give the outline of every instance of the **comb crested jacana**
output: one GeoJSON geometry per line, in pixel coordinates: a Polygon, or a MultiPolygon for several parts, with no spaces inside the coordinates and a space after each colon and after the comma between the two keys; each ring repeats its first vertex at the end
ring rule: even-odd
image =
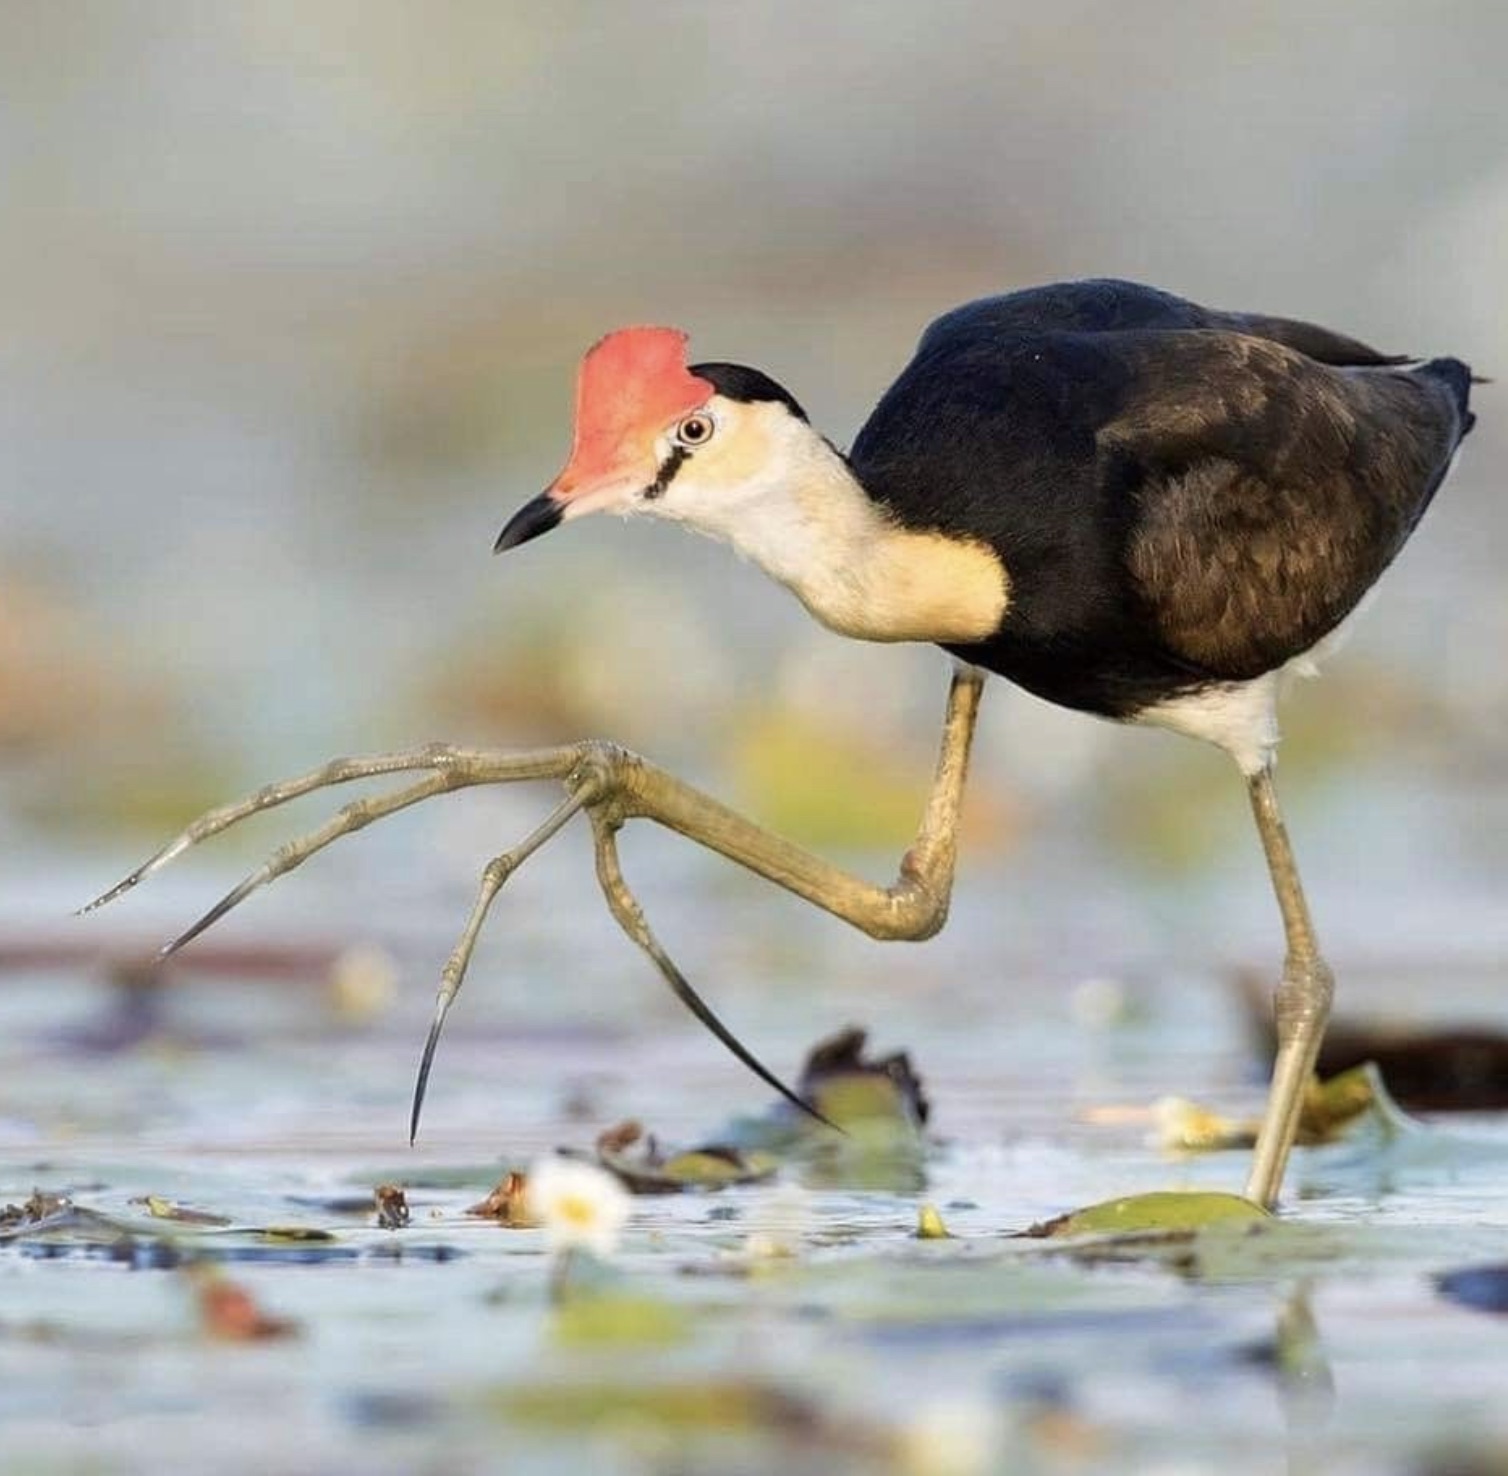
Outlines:
{"type": "Polygon", "coordinates": [[[687,364],[683,332],[650,326],[612,332],[587,352],[578,377],[574,441],[566,469],[508,522],[495,546],[509,550],[592,511],[669,518],[728,542],[791,591],[821,624],[859,640],[935,642],[956,657],[935,780],[917,835],[891,886],[870,885],[781,839],[634,754],[599,740],[516,754],[442,746],[333,763],[202,817],[101,900],[110,900],[189,847],[249,815],[334,783],[402,772],[425,776],[393,793],[355,801],[324,827],[286,846],[166,950],[178,948],[255,890],[340,836],[432,795],[463,786],[530,779],[561,781],[566,798],[532,834],[486,867],[477,903],[445,970],[415,1094],[412,1131],[441,1025],[491,902],[509,874],[581,810],[593,826],[599,880],[611,913],[699,1017],[765,1079],[790,1094],[720,1025],[659,946],[619,869],[615,834],[628,819],[649,819],[716,851],[880,939],[926,939],[945,923],[954,873],[956,827],[982,685],[992,671],[1055,703],[1115,720],[1156,724],[1213,742],[1231,754],[1244,776],[1287,936],[1286,962],[1276,996],[1278,1052],[1246,1195],[1263,1206],[1275,1203],[1333,994],[1273,789],[1277,700],[1286,675],[1309,666],[1407,541],[1471,427],[1469,368],[1450,357],[1415,364],[1303,321],[1211,310],[1146,286],[1107,280],[1054,285],[971,302],[938,318],[845,455],[811,426],[796,398],[761,371],[726,362],[687,364]]]}

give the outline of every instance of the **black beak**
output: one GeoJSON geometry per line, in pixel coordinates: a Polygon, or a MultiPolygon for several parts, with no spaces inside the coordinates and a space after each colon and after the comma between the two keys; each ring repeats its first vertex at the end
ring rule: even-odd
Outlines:
{"type": "Polygon", "coordinates": [[[546,491],[521,507],[506,524],[493,547],[496,554],[518,546],[552,530],[562,521],[563,505],[546,491]]]}

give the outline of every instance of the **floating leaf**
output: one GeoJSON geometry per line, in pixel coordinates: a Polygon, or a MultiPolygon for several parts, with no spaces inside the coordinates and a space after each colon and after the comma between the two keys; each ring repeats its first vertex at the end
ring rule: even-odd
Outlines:
{"type": "Polygon", "coordinates": [[[926,1125],[931,1108],[908,1053],[900,1050],[883,1057],[866,1058],[867,1031],[859,1027],[849,1027],[815,1045],[806,1058],[798,1084],[799,1094],[840,1127],[849,1128],[876,1120],[901,1121],[918,1130],[926,1125]]]}
{"type": "Polygon", "coordinates": [[[507,1389],[497,1397],[498,1408],[508,1419],[578,1434],[581,1430],[625,1425],[637,1429],[653,1427],[684,1433],[705,1432],[720,1436],[773,1425],[804,1429],[812,1428],[816,1414],[807,1402],[769,1386],[726,1380],[656,1384],[608,1383],[571,1383],[555,1380],[507,1389]]]}
{"type": "Polygon", "coordinates": [[[598,1161],[635,1194],[664,1194],[696,1189],[712,1190],[769,1180],[779,1168],[773,1155],[720,1144],[706,1145],[668,1155],[663,1154],[654,1136],[645,1134],[639,1122],[631,1121],[619,1124],[600,1135],[597,1144],[598,1161]],[[628,1151],[638,1146],[638,1153],[628,1151]]]}
{"type": "Polygon", "coordinates": [[[181,1223],[214,1227],[223,1227],[234,1223],[230,1217],[188,1207],[166,1198],[154,1195],[148,1195],[138,1199],[133,1199],[131,1203],[145,1205],[151,1217],[181,1223]]]}
{"type": "Polygon", "coordinates": [[[1257,1224],[1271,1220],[1271,1214],[1243,1196],[1228,1193],[1201,1191],[1157,1191],[1102,1202],[1033,1226],[1024,1233],[1032,1237],[1056,1237],[1195,1230],[1221,1225],[1257,1224]]]}
{"type": "Polygon", "coordinates": [[[725,1138],[745,1149],[758,1148],[803,1161],[803,1180],[813,1187],[844,1187],[914,1193],[925,1188],[925,1126],[930,1106],[906,1051],[875,1058],[865,1056],[866,1031],[851,1026],[822,1041],[809,1052],[798,1083],[798,1092],[844,1132],[835,1133],[779,1102],[767,1114],[735,1123],[725,1138]]]}
{"type": "Polygon", "coordinates": [[[7,1204],[0,1211],[0,1229],[35,1223],[52,1217],[70,1208],[73,1203],[68,1196],[35,1189],[32,1194],[22,1205],[7,1204]]]}
{"type": "Polygon", "coordinates": [[[602,1293],[579,1294],[568,1291],[557,1309],[553,1324],[553,1335],[560,1344],[572,1347],[669,1346],[685,1341],[692,1333],[690,1313],[667,1302],[649,1297],[602,1293]]]}
{"type": "Polygon", "coordinates": [[[952,1238],[938,1210],[932,1204],[923,1204],[919,1211],[916,1238],[924,1240],[939,1240],[952,1238]]]}
{"type": "MultiPolygon", "coordinates": [[[[1312,1081],[1306,1089],[1295,1139],[1298,1146],[1317,1147],[1344,1137],[1366,1121],[1374,1121],[1385,1136],[1408,1130],[1415,1125],[1390,1097],[1374,1064],[1366,1063],[1323,1081],[1312,1081]]],[[[1202,1105],[1170,1096],[1155,1103],[1152,1110],[1162,1147],[1179,1152],[1201,1152],[1251,1148],[1256,1142],[1261,1122],[1255,1119],[1230,1119],[1202,1105]]]]}
{"type": "Polygon", "coordinates": [[[467,1208],[466,1215],[494,1219],[498,1224],[511,1228],[537,1228],[539,1222],[530,1214],[527,1204],[528,1181],[524,1172],[510,1171],[490,1192],[484,1200],[467,1208]]]}
{"type": "Polygon", "coordinates": [[[271,1243],[326,1243],[338,1241],[338,1236],[333,1232],[315,1227],[295,1226],[266,1226],[255,1232],[260,1240],[271,1243]]]}

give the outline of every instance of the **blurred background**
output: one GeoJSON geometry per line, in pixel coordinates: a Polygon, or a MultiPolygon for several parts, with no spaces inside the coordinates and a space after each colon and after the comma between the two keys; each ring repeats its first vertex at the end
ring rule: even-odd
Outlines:
{"type": "MultiPolygon", "coordinates": [[[[0,18],[0,709],[0,920],[13,938],[77,938],[64,913],[203,806],[330,755],[436,738],[507,746],[604,734],[651,753],[803,839],[887,875],[924,795],[947,672],[938,652],[843,643],[727,551],[658,526],[591,522],[497,562],[488,551],[501,524],[564,460],[577,358],[607,328],[643,320],[684,325],[698,355],[763,366],[844,444],[936,313],[974,296],[1077,275],[1128,275],[1212,304],[1312,318],[1392,351],[1463,356],[1486,375],[1508,376],[1506,10],[1499,4],[999,4],[404,4],[292,0],[217,7],[163,3],[5,6],[0,18]]],[[[1289,702],[1284,779],[1321,919],[1349,945],[1497,956],[1508,937],[1500,896],[1508,870],[1508,516],[1500,387],[1481,387],[1479,426],[1455,475],[1331,673],[1289,702]]],[[[965,864],[995,942],[1047,957],[1071,939],[1086,967],[1163,948],[1276,957],[1276,926],[1240,789],[1222,757],[1170,736],[1117,730],[996,685],[987,701],[965,864]],[[1216,931],[1186,903],[1224,884],[1230,908],[1216,931]],[[1115,900],[1132,883],[1163,897],[1161,913],[1115,900]]],[[[340,934],[392,932],[408,899],[464,906],[477,870],[544,802],[537,796],[455,798],[316,867],[249,913],[252,930],[350,907],[340,934]]],[[[185,916],[172,892],[132,914],[144,936],[185,916]]],[[[196,864],[242,870],[267,829],[196,864]]],[[[710,866],[662,847],[648,875],[710,866]]],[[[424,935],[431,962],[453,914],[424,935]]]]}

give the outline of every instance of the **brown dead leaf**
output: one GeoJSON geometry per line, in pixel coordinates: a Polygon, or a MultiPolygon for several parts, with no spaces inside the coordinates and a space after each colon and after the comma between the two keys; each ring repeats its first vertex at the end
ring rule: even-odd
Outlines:
{"type": "Polygon", "coordinates": [[[382,1183],[375,1188],[374,1193],[377,1227],[389,1230],[396,1230],[407,1226],[410,1221],[410,1212],[404,1189],[395,1183],[382,1183]]]}
{"type": "Polygon", "coordinates": [[[527,1207],[527,1175],[518,1171],[510,1171],[493,1189],[484,1200],[470,1207],[464,1212],[468,1215],[491,1219],[508,1228],[537,1228],[539,1222],[530,1216],[527,1207]]]}
{"type": "Polygon", "coordinates": [[[144,1205],[152,1217],[182,1223],[213,1227],[224,1227],[233,1223],[229,1217],[188,1207],[161,1196],[148,1195],[133,1199],[129,1203],[144,1205]]]}
{"type": "Polygon", "coordinates": [[[7,1204],[0,1212],[0,1227],[30,1224],[47,1219],[70,1208],[73,1203],[68,1196],[35,1189],[23,1205],[7,1204]]]}

